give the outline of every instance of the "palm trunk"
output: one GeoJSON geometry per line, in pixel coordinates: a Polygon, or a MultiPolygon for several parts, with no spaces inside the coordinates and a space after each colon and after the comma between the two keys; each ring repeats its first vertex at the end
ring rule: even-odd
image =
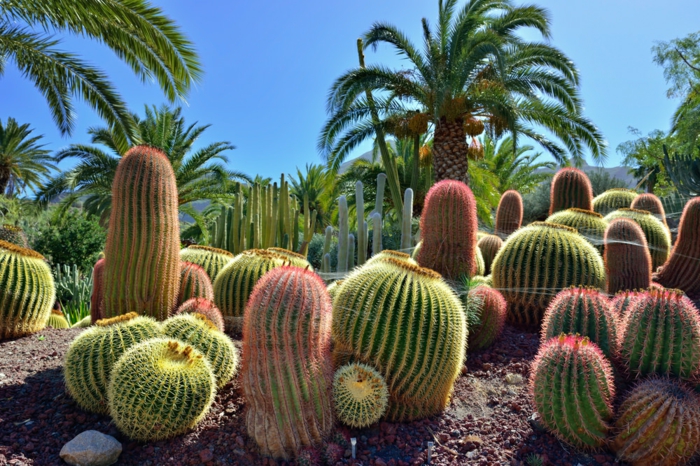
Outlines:
{"type": "Polygon", "coordinates": [[[0,168],[0,196],[5,195],[6,195],[6,191],[10,181],[10,170],[8,169],[0,168]]]}
{"type": "Polygon", "coordinates": [[[447,179],[457,180],[469,185],[467,151],[466,134],[463,125],[463,121],[460,117],[454,121],[448,122],[442,117],[435,128],[433,146],[433,164],[435,171],[435,181],[438,182],[447,179]]]}

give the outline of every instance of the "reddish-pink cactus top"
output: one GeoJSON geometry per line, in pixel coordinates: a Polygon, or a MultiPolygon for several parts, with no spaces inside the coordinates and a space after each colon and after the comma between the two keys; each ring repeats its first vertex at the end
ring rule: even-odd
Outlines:
{"type": "Polygon", "coordinates": [[[552,179],[550,198],[550,208],[549,215],[559,211],[574,207],[591,211],[593,210],[593,193],[591,184],[587,175],[582,171],[576,168],[570,167],[566,167],[559,170],[552,179]]]}

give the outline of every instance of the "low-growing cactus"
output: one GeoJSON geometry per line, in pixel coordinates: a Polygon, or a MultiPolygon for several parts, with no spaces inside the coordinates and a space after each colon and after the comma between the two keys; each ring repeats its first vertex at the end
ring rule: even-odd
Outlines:
{"type": "Polygon", "coordinates": [[[333,384],[333,397],[338,419],[344,424],[354,428],[364,428],[376,423],[385,413],[388,403],[388,390],[384,378],[373,368],[364,364],[352,363],[339,368],[336,372],[333,384]]]}
{"type": "Polygon", "coordinates": [[[336,294],[337,294],[339,288],[342,284],[344,280],[337,280],[327,286],[327,291],[332,300],[334,299],[336,294]]]}
{"type": "Polygon", "coordinates": [[[334,300],[333,319],[334,360],[338,366],[351,362],[364,363],[376,368],[385,379],[389,388],[389,405],[386,418],[393,422],[407,421],[433,415],[443,410],[447,403],[455,381],[463,366],[467,333],[465,315],[462,304],[456,294],[438,274],[430,270],[390,258],[383,261],[361,267],[347,277],[334,300]]]}
{"type": "Polygon", "coordinates": [[[471,278],[469,282],[472,287],[482,286],[493,287],[492,275],[487,275],[489,276],[476,276],[471,278]]]}
{"type": "Polygon", "coordinates": [[[554,213],[546,219],[546,223],[553,223],[567,226],[576,229],[578,233],[588,240],[599,252],[602,255],[604,251],[604,246],[603,242],[606,229],[608,224],[603,220],[603,216],[593,211],[575,208],[571,208],[554,213]]]}
{"type": "Polygon", "coordinates": [[[637,196],[637,193],[633,190],[622,188],[613,188],[600,194],[593,199],[593,210],[605,216],[614,211],[623,208],[630,208],[632,203],[637,196]]]}
{"type": "Polygon", "coordinates": [[[247,405],[246,424],[249,436],[255,440],[263,455],[286,459],[294,457],[305,447],[319,444],[330,432],[333,426],[331,399],[332,370],[330,363],[330,330],[332,314],[330,298],[320,277],[309,270],[284,266],[270,271],[256,285],[246,307],[243,328],[242,373],[241,382],[247,405]]]}
{"type": "Polygon", "coordinates": [[[620,324],[622,323],[622,319],[627,312],[633,305],[638,298],[643,295],[642,291],[627,290],[625,291],[619,292],[610,299],[610,307],[616,315],[620,324]]]}
{"type": "Polygon", "coordinates": [[[506,318],[506,302],[501,293],[487,286],[482,285],[472,289],[466,295],[466,300],[472,300],[476,299],[480,301],[479,324],[472,326],[469,330],[468,347],[470,352],[480,350],[489,347],[500,335],[504,326],[506,318]]]}
{"type": "Polygon", "coordinates": [[[91,317],[92,316],[88,315],[82,319],[74,324],[73,323],[72,328],[87,328],[91,326],[92,324],[91,317]]]}
{"type": "Polygon", "coordinates": [[[497,209],[495,223],[495,234],[504,239],[520,228],[523,220],[523,203],[522,198],[519,192],[514,190],[508,190],[502,194],[497,209]]]}
{"type": "Polygon", "coordinates": [[[648,212],[644,211],[626,208],[622,208],[608,214],[604,219],[609,223],[618,218],[625,218],[633,220],[639,225],[644,233],[652,259],[652,269],[654,270],[665,263],[669,255],[671,247],[671,236],[661,221],[648,212]]]}
{"type": "Polygon", "coordinates": [[[588,337],[590,341],[596,344],[607,358],[611,358],[617,346],[617,318],[609,306],[608,299],[597,290],[592,288],[572,288],[559,292],[549,306],[544,316],[541,337],[543,343],[562,334],[575,334],[588,337]]]}
{"type": "Polygon", "coordinates": [[[181,262],[181,269],[180,284],[177,301],[178,307],[183,303],[193,298],[202,298],[213,302],[214,296],[213,287],[210,279],[204,268],[195,264],[187,262],[181,262]]]}
{"type": "Polygon", "coordinates": [[[486,271],[486,266],[482,251],[480,249],[477,244],[477,246],[475,250],[475,255],[477,267],[475,276],[481,276],[485,275],[486,271]]]}
{"type": "Polygon", "coordinates": [[[19,227],[13,225],[7,224],[0,224],[0,241],[5,241],[16,245],[23,248],[28,248],[29,246],[28,240],[26,235],[23,230],[19,227]]]}
{"type": "Polygon", "coordinates": [[[86,330],[73,340],[66,354],[64,365],[64,375],[68,392],[75,400],[80,407],[86,410],[103,414],[107,413],[107,391],[113,366],[124,352],[133,346],[143,341],[159,336],[161,332],[160,325],[152,318],[140,317],[135,313],[129,313],[115,318],[99,320],[96,325],[86,330]]]}
{"type": "Polygon", "coordinates": [[[119,430],[131,439],[141,441],[154,441],[169,438],[186,432],[196,426],[208,412],[214,400],[216,383],[211,367],[204,356],[191,346],[179,341],[163,338],[155,338],[136,345],[126,352],[115,365],[109,387],[109,412],[119,430]]]}
{"type": "Polygon", "coordinates": [[[604,259],[606,270],[606,292],[612,294],[626,290],[645,289],[650,286],[652,274],[652,260],[644,233],[639,225],[632,220],[623,218],[612,220],[605,234],[605,246],[604,259]]]}
{"type": "Polygon", "coordinates": [[[197,245],[192,245],[180,251],[180,257],[182,261],[190,262],[201,266],[207,273],[212,283],[214,282],[219,272],[233,259],[234,255],[228,251],[214,247],[197,245]]]}
{"type": "Polygon", "coordinates": [[[642,193],[635,197],[630,206],[631,208],[650,212],[657,218],[669,229],[666,218],[665,209],[660,199],[652,193],[642,193]]]}
{"type": "Polygon", "coordinates": [[[369,260],[366,261],[367,264],[372,263],[388,258],[392,258],[404,261],[410,264],[417,265],[414,259],[408,254],[403,252],[391,250],[383,250],[377,254],[372,256],[369,260]]]}
{"type": "Polygon", "coordinates": [[[501,238],[495,235],[486,235],[478,241],[477,245],[483,256],[485,268],[483,275],[487,275],[491,273],[491,266],[497,253],[503,245],[501,238]]]}
{"type": "Polygon", "coordinates": [[[590,286],[601,289],[605,283],[605,274],[603,261],[596,249],[572,228],[551,223],[535,222],[511,235],[497,255],[492,265],[493,286],[501,292],[508,303],[508,321],[514,324],[524,326],[539,326],[543,315],[553,296],[560,291],[571,286],[590,286]]]}
{"type": "Polygon", "coordinates": [[[105,259],[103,258],[98,260],[93,269],[92,276],[92,291],[90,299],[90,306],[91,322],[93,325],[99,320],[104,319],[104,275],[105,259]]]}
{"type": "Polygon", "coordinates": [[[47,326],[56,329],[66,329],[71,327],[69,323],[61,311],[57,310],[51,310],[51,312],[48,319],[47,326]]]}
{"type": "Polygon", "coordinates": [[[700,316],[691,301],[678,290],[662,290],[651,288],[637,299],[627,312],[621,325],[618,360],[627,373],[636,376],[654,374],[689,379],[695,377],[700,366],[700,316]]]}
{"type": "Polygon", "coordinates": [[[219,331],[224,332],[225,328],[224,318],[221,312],[212,301],[201,298],[193,298],[184,302],[176,311],[175,315],[186,313],[192,314],[196,313],[204,316],[216,326],[219,331]]]}
{"type": "Polygon", "coordinates": [[[303,268],[308,268],[313,271],[313,268],[305,256],[283,248],[272,247],[266,249],[281,256],[286,259],[286,262],[293,266],[303,268]]]}
{"type": "Polygon", "coordinates": [[[550,205],[549,216],[559,211],[568,209],[573,207],[585,210],[593,210],[593,193],[591,184],[587,175],[582,171],[572,167],[566,167],[559,170],[554,176],[552,180],[550,196],[550,205]]]}
{"type": "Polygon", "coordinates": [[[191,345],[203,354],[209,362],[216,378],[218,387],[222,387],[232,379],[236,373],[239,360],[238,352],[230,338],[219,330],[209,319],[201,314],[194,314],[184,313],[167,319],[163,324],[162,331],[165,337],[177,339],[191,345]]]}
{"type": "Polygon", "coordinates": [[[618,411],[618,418],[615,424],[616,434],[612,440],[611,447],[616,452],[619,459],[637,466],[673,466],[687,463],[700,448],[700,403],[696,395],[682,385],[670,379],[652,378],[639,383],[626,397],[618,411]]]}
{"type": "Polygon", "coordinates": [[[530,383],[535,408],[546,428],[562,440],[579,448],[595,449],[604,445],[610,428],[609,423],[613,415],[612,402],[614,395],[614,382],[610,364],[597,346],[584,337],[563,335],[549,340],[542,345],[532,365],[530,383]]]}
{"type": "Polygon", "coordinates": [[[56,296],[53,276],[42,255],[36,252],[5,241],[0,241],[0,340],[19,337],[40,331],[44,328],[49,318],[56,296]]]}

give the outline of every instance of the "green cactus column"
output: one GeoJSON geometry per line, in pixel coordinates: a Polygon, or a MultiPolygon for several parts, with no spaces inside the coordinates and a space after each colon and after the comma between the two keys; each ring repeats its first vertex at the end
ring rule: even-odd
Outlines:
{"type": "Polygon", "coordinates": [[[549,216],[559,211],[568,209],[573,207],[586,210],[593,210],[593,193],[591,184],[587,175],[581,170],[571,167],[566,167],[558,171],[552,179],[550,198],[550,205],[549,216]]]}
{"type": "Polygon", "coordinates": [[[128,151],[119,162],[112,187],[112,207],[105,253],[104,285],[105,290],[104,305],[105,317],[112,317],[131,312],[151,316],[159,320],[165,320],[176,307],[180,276],[180,248],[177,186],[173,169],[165,153],[157,149],[146,146],[136,146],[128,151]]]}
{"type": "Polygon", "coordinates": [[[669,256],[671,245],[671,237],[668,231],[664,226],[662,222],[655,217],[650,212],[626,208],[621,208],[607,215],[604,219],[609,223],[618,218],[626,218],[635,221],[641,228],[644,233],[652,259],[652,269],[655,270],[664,264],[669,256]]]}
{"type": "Polygon", "coordinates": [[[502,238],[505,238],[520,228],[523,220],[523,205],[522,198],[519,192],[514,190],[508,190],[502,194],[497,208],[495,224],[495,234],[502,238]]]}
{"type": "Polygon", "coordinates": [[[612,212],[621,208],[630,208],[632,203],[637,196],[637,193],[633,190],[622,188],[613,188],[597,196],[593,200],[593,210],[604,216],[612,212]]]}
{"type": "Polygon", "coordinates": [[[605,248],[604,259],[606,270],[607,283],[606,290],[611,295],[622,291],[648,288],[651,284],[652,270],[652,261],[644,233],[637,223],[630,219],[620,218],[612,221],[605,233],[605,248]]]}

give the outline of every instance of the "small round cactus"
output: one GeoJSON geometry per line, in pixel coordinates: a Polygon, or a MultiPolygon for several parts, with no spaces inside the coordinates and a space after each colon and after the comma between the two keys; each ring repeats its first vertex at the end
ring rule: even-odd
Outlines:
{"type": "Polygon", "coordinates": [[[180,257],[182,261],[190,262],[198,265],[205,269],[212,283],[214,282],[218,274],[235,256],[228,251],[222,249],[206,246],[192,245],[180,251],[180,257]]]}
{"type": "Polygon", "coordinates": [[[220,311],[212,301],[201,298],[192,298],[181,305],[175,313],[175,315],[179,314],[188,313],[192,314],[196,313],[204,316],[208,319],[223,333],[225,329],[224,319],[220,311]]]}
{"type": "Polygon", "coordinates": [[[305,256],[294,252],[287,249],[274,247],[267,248],[268,251],[275,253],[285,258],[287,263],[288,263],[292,266],[303,268],[308,268],[309,270],[313,270],[313,268],[305,256]]]}
{"type": "Polygon", "coordinates": [[[626,208],[622,208],[608,214],[604,219],[609,223],[618,218],[626,218],[635,221],[641,228],[644,233],[652,259],[652,269],[655,270],[660,266],[664,264],[669,256],[671,245],[671,237],[668,231],[660,220],[647,211],[638,210],[626,208]]]}
{"type": "Polygon", "coordinates": [[[491,273],[491,266],[496,255],[502,246],[504,241],[499,236],[493,235],[487,235],[478,240],[477,246],[483,255],[485,269],[483,275],[487,275],[491,273]]]}
{"type": "Polygon", "coordinates": [[[637,193],[633,190],[622,188],[613,188],[602,193],[593,199],[593,210],[603,215],[604,216],[612,212],[621,208],[630,208],[632,203],[637,196],[637,193]]]}
{"type": "Polygon", "coordinates": [[[208,412],[215,396],[216,381],[210,365],[202,354],[191,346],[180,341],[162,338],[155,338],[134,346],[121,357],[115,366],[109,388],[109,411],[118,429],[131,439],[141,441],[154,441],[168,438],[184,433],[194,427],[208,412]]]}
{"type": "Polygon", "coordinates": [[[177,302],[178,306],[182,304],[186,301],[193,298],[202,298],[213,302],[214,296],[213,287],[210,279],[205,269],[200,266],[193,263],[182,261],[181,266],[180,285],[177,302]]]}
{"type": "Polygon", "coordinates": [[[591,243],[602,255],[604,251],[604,247],[603,240],[607,226],[607,222],[603,220],[603,216],[593,211],[576,208],[572,208],[557,212],[547,218],[545,222],[563,225],[576,229],[578,233],[591,243]]]}
{"type": "MultiPolygon", "coordinates": [[[[470,352],[475,351],[489,347],[500,335],[504,326],[506,318],[506,302],[501,293],[496,290],[484,285],[475,287],[466,294],[467,300],[473,300],[475,299],[480,301],[479,323],[469,329],[468,346],[470,352]]],[[[465,308],[469,307],[465,304],[465,308]]]]}
{"type": "Polygon", "coordinates": [[[552,180],[550,196],[550,205],[549,216],[559,211],[568,209],[573,207],[586,210],[593,210],[593,193],[591,184],[587,175],[582,171],[576,168],[570,167],[566,167],[559,170],[554,176],[552,180]]]}
{"type": "Polygon", "coordinates": [[[71,327],[69,323],[61,311],[56,310],[52,310],[48,320],[47,326],[56,329],[66,329],[71,327]]]}
{"type": "Polygon", "coordinates": [[[26,235],[23,230],[19,227],[12,225],[8,224],[0,225],[0,241],[5,241],[16,245],[23,248],[28,248],[29,246],[28,240],[26,235]]]}
{"type": "Polygon", "coordinates": [[[333,385],[333,398],[338,418],[342,423],[354,428],[362,428],[367,427],[377,422],[386,411],[388,404],[388,390],[384,378],[373,368],[364,364],[353,363],[340,367],[335,375],[333,385]]]}
{"type": "Polygon", "coordinates": [[[382,260],[388,258],[393,258],[399,260],[404,261],[411,264],[416,265],[415,259],[414,261],[409,254],[404,253],[400,251],[388,250],[383,250],[377,254],[373,255],[365,264],[371,264],[377,261],[382,260]]]}

